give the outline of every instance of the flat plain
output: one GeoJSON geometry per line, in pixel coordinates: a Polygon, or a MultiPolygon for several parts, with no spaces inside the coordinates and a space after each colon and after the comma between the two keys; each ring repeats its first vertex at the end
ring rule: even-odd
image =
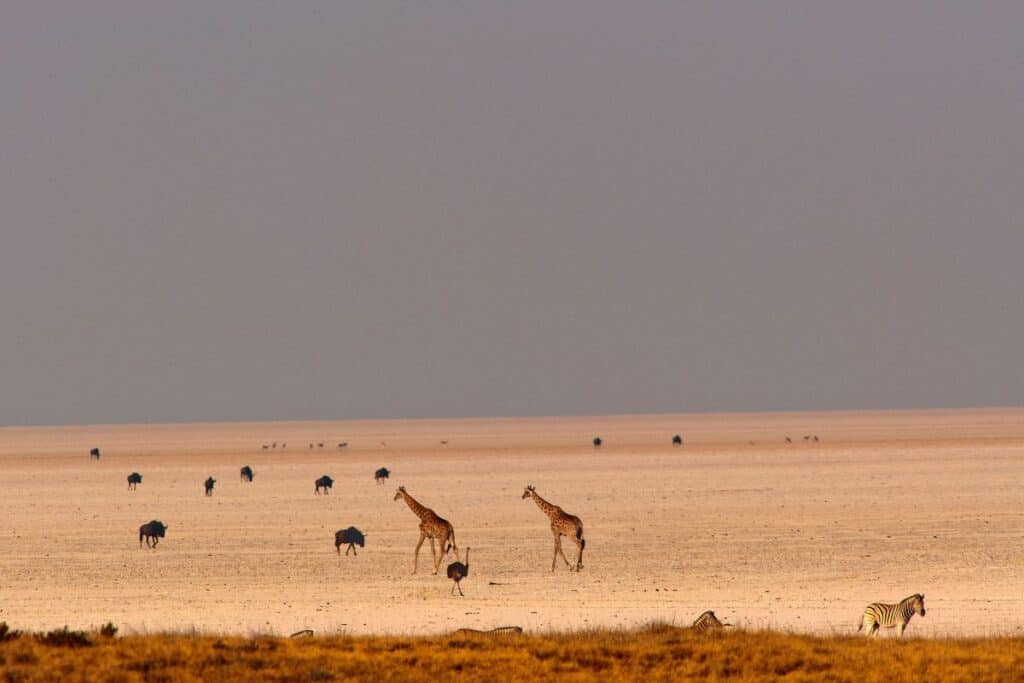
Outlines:
{"type": "Polygon", "coordinates": [[[708,608],[733,625],[829,635],[854,633],[864,604],[924,592],[929,613],[910,622],[908,636],[1020,635],[1024,628],[1024,413],[1021,409],[941,411],[625,416],[619,417],[0,428],[0,619],[19,629],[90,628],[111,620],[127,635],[182,630],[246,635],[311,630],[321,633],[413,635],[516,624],[530,631],[636,626],[656,620],[684,625],[708,608]],[[394,495],[398,484],[453,524],[460,549],[472,548],[464,598],[452,597],[445,575],[432,576],[429,543],[422,546],[418,574],[411,574],[419,520],[394,495]],[[552,538],[547,519],[522,493],[526,484],[583,520],[587,542],[582,573],[569,573],[560,559],[552,574],[552,538]],[[335,554],[333,532],[352,524],[367,533],[367,545],[354,557],[335,554]],[[168,524],[167,536],[155,550],[138,547],[138,525],[155,518],[168,524]],[[313,481],[324,473],[336,479],[331,495],[315,496],[313,481]],[[383,465],[393,472],[386,485],[376,485],[372,472],[383,465]],[[126,477],[133,470],[144,475],[137,491],[128,491],[126,477]],[[239,467],[248,464],[256,471],[252,484],[239,481],[239,467]],[[214,496],[203,496],[203,479],[216,477],[214,496]],[[98,462],[87,455],[94,445],[103,451],[98,462]],[[675,433],[683,434],[682,447],[670,444],[675,433]]]}

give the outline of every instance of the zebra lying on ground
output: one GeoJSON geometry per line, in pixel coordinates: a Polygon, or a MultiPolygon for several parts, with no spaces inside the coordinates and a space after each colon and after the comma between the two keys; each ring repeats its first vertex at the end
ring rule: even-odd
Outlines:
{"type": "Polygon", "coordinates": [[[916,613],[925,616],[924,594],[914,594],[902,600],[898,604],[876,603],[869,604],[864,611],[861,621],[858,626],[858,632],[866,626],[867,630],[867,637],[877,633],[881,625],[887,628],[898,627],[901,638],[910,618],[916,613]]]}
{"type": "Polygon", "coordinates": [[[712,610],[708,610],[701,614],[693,623],[691,628],[698,632],[703,632],[715,630],[720,630],[729,625],[721,622],[712,610]]]}

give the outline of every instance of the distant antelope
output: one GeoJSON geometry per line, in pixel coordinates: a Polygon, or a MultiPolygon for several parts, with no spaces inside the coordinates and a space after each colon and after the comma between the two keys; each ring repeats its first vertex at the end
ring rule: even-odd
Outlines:
{"type": "Polygon", "coordinates": [[[388,479],[390,475],[390,471],[386,467],[382,467],[375,471],[374,479],[377,484],[383,484],[384,480],[388,479]]]}
{"type": "Polygon", "coordinates": [[[263,444],[262,447],[263,450],[268,450],[269,448],[270,447],[266,444],[263,444]]]}
{"type": "Polygon", "coordinates": [[[869,604],[865,609],[861,620],[858,626],[858,632],[867,626],[866,636],[877,635],[880,626],[888,628],[898,627],[901,638],[907,625],[913,615],[918,614],[923,617],[925,616],[924,594],[915,594],[905,598],[897,604],[877,603],[869,604]]]}
{"type": "Polygon", "coordinates": [[[204,481],[205,495],[208,496],[212,496],[214,485],[216,480],[211,476],[204,481]]]}
{"type": "Polygon", "coordinates": [[[346,529],[337,531],[335,535],[335,544],[337,553],[340,555],[340,545],[349,544],[345,555],[348,556],[350,549],[356,557],[355,545],[361,547],[365,547],[365,534],[353,526],[346,529]]]}
{"type": "Polygon", "coordinates": [[[155,548],[159,542],[159,539],[164,537],[168,526],[157,520],[153,520],[140,526],[139,535],[140,549],[145,538],[147,547],[155,548]]]}
{"type": "Polygon", "coordinates": [[[461,597],[464,596],[460,583],[462,579],[469,575],[469,558],[470,548],[466,547],[466,559],[464,564],[458,561],[449,564],[447,568],[447,577],[453,580],[453,584],[451,594],[453,595],[457,586],[461,597]]]}
{"type": "Polygon", "coordinates": [[[347,447],[349,443],[345,442],[341,442],[337,445],[339,449],[343,449],[347,447]]]}
{"type": "Polygon", "coordinates": [[[813,441],[815,442],[819,442],[819,437],[816,435],[813,436],[813,441]]]}
{"type": "Polygon", "coordinates": [[[96,459],[96,460],[100,459],[100,449],[97,447],[95,447],[90,450],[90,459],[96,459]]]}
{"type": "Polygon", "coordinates": [[[142,482],[142,475],[137,472],[133,472],[127,476],[128,487],[131,491],[137,489],[137,485],[142,482]]]}
{"type": "Polygon", "coordinates": [[[254,472],[250,466],[246,465],[240,469],[240,481],[253,482],[254,472]]]}
{"type": "Polygon", "coordinates": [[[594,447],[597,448],[601,447],[603,441],[600,436],[595,436],[592,441],[594,447]]]}
{"type": "Polygon", "coordinates": [[[681,446],[683,442],[681,435],[677,434],[672,438],[672,445],[675,446],[681,446]]]}
{"type": "Polygon", "coordinates": [[[551,524],[551,530],[554,536],[554,552],[551,571],[554,572],[558,555],[560,554],[570,571],[579,571],[583,568],[582,557],[586,542],[583,536],[583,525],[579,518],[566,512],[560,507],[545,500],[536,493],[535,488],[531,485],[527,485],[521,498],[525,499],[531,497],[544,514],[549,517],[551,524]],[[565,556],[561,544],[561,535],[572,538],[578,547],[578,554],[575,566],[571,565],[565,556]]]}
{"type": "Polygon", "coordinates": [[[434,574],[438,573],[440,564],[449,548],[455,552],[456,561],[460,559],[452,525],[446,520],[437,515],[434,511],[422,505],[406,492],[404,486],[400,486],[394,496],[394,500],[404,499],[408,506],[420,520],[420,537],[415,549],[413,574],[417,572],[418,555],[425,539],[430,539],[432,555],[434,562],[434,574]],[[439,542],[441,551],[438,557],[435,548],[435,538],[439,542]]]}
{"type": "Polygon", "coordinates": [[[315,481],[315,494],[319,495],[322,488],[325,495],[329,494],[329,490],[333,487],[334,480],[328,475],[324,475],[316,480],[315,481]]]}
{"type": "Polygon", "coordinates": [[[788,436],[786,436],[785,439],[786,443],[792,444],[792,439],[788,436]]]}

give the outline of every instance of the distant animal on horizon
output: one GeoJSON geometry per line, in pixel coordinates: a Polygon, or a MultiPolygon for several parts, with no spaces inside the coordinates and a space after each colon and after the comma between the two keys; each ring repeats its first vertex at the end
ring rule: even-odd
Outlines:
{"type": "Polygon", "coordinates": [[[343,449],[347,447],[348,445],[348,443],[346,442],[342,442],[338,444],[338,448],[341,449],[343,449]]]}
{"type": "Polygon", "coordinates": [[[309,448],[312,449],[314,448],[314,444],[313,443],[309,443],[309,448]]]}
{"type": "Polygon", "coordinates": [[[816,434],[814,437],[813,435],[813,441],[815,442],[819,442],[819,438],[816,434]]]}
{"type": "Polygon", "coordinates": [[[318,444],[318,448],[322,448],[324,447],[324,443],[323,442],[319,442],[318,444]]]}
{"type": "Polygon", "coordinates": [[[101,454],[100,453],[100,449],[97,447],[95,447],[90,450],[90,459],[100,459],[101,454]]]}
{"type": "Polygon", "coordinates": [[[675,446],[681,446],[683,442],[681,435],[677,434],[672,438],[672,445],[675,446]]]}
{"type": "Polygon", "coordinates": [[[803,435],[803,440],[808,441],[811,439],[810,435],[805,435],[804,437],[803,435]]]}
{"type": "Polygon", "coordinates": [[[547,501],[537,494],[533,485],[527,485],[521,499],[532,498],[542,512],[549,517],[551,524],[551,530],[554,536],[554,552],[551,572],[555,571],[557,559],[560,553],[570,571],[579,571],[583,568],[582,561],[582,556],[586,543],[583,534],[583,525],[579,518],[566,512],[562,508],[547,501]],[[578,554],[575,566],[570,563],[562,551],[561,539],[563,535],[573,539],[578,549],[578,554]]]}
{"type": "Polygon", "coordinates": [[[276,449],[277,447],[277,441],[273,442],[272,447],[276,449]]]}
{"type": "Polygon", "coordinates": [[[128,486],[129,490],[133,490],[137,489],[137,485],[142,482],[142,475],[137,472],[133,472],[127,476],[128,486]]]}
{"type": "Polygon", "coordinates": [[[708,610],[701,614],[693,623],[691,627],[694,630],[701,633],[708,631],[714,631],[721,630],[729,624],[723,624],[716,616],[712,610],[708,610]]]}
{"type": "Polygon", "coordinates": [[[786,436],[785,439],[786,443],[792,444],[792,439],[788,436],[786,436]]]}
{"type": "Polygon", "coordinates": [[[315,495],[319,495],[322,488],[324,495],[329,494],[329,490],[333,487],[334,480],[328,475],[324,475],[315,480],[315,495]]]}
{"type": "Polygon", "coordinates": [[[382,467],[375,471],[374,477],[377,484],[383,484],[385,480],[389,479],[390,471],[386,467],[382,467]]]}
{"type": "Polygon", "coordinates": [[[455,588],[458,587],[460,596],[464,596],[461,586],[461,580],[467,576],[469,572],[469,558],[470,548],[466,547],[466,558],[465,563],[458,561],[449,564],[447,568],[447,574],[448,578],[453,580],[451,595],[454,595],[455,588]]]}
{"type": "Polygon", "coordinates": [[[434,562],[434,574],[438,573],[440,565],[449,549],[454,551],[456,560],[460,559],[455,537],[453,526],[446,520],[437,515],[434,511],[421,504],[407,493],[404,486],[399,486],[393,500],[404,499],[408,506],[420,520],[420,537],[415,549],[413,574],[417,573],[418,557],[423,541],[429,538],[434,562]],[[435,539],[439,542],[441,551],[438,557],[435,548],[435,539]]]}
{"type": "Polygon", "coordinates": [[[898,604],[876,603],[869,604],[865,609],[857,630],[867,629],[866,636],[877,635],[880,626],[888,628],[898,627],[901,638],[907,625],[914,614],[925,616],[924,594],[915,594],[903,599],[898,604]]]}
{"type": "Polygon", "coordinates": [[[603,441],[600,436],[595,436],[592,441],[593,446],[596,448],[602,447],[603,441]]]}
{"type": "Polygon", "coordinates": [[[263,444],[262,447],[263,450],[268,450],[269,448],[270,447],[266,444],[263,444]]]}
{"type": "MultiPolygon", "coordinates": [[[[446,445],[448,444],[448,440],[441,440],[440,443],[442,445],[446,445]]],[[[468,547],[467,550],[468,552],[468,547]]]]}
{"type": "Polygon", "coordinates": [[[365,547],[365,535],[361,531],[354,527],[349,528],[337,531],[335,535],[335,544],[337,553],[340,555],[340,546],[347,543],[346,557],[351,550],[356,557],[355,545],[361,547],[365,547]]]}
{"type": "Polygon", "coordinates": [[[159,539],[164,537],[168,526],[157,520],[153,520],[140,526],[139,535],[140,548],[141,548],[144,537],[147,547],[155,548],[159,542],[159,539]]]}
{"type": "Polygon", "coordinates": [[[208,496],[212,496],[214,485],[216,480],[211,476],[204,481],[205,495],[208,496]]]}
{"type": "Polygon", "coordinates": [[[250,466],[246,465],[240,469],[240,481],[253,482],[254,472],[250,466]]]}

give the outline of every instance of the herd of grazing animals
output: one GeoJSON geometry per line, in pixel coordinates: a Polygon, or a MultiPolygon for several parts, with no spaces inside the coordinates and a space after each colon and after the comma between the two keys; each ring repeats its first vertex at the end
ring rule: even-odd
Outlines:
{"type": "MultiPolygon", "coordinates": [[[[469,574],[469,547],[465,548],[465,563],[460,560],[453,525],[412,497],[403,486],[399,486],[393,500],[402,499],[419,519],[420,537],[414,549],[413,574],[418,570],[418,556],[424,541],[430,540],[433,563],[433,573],[437,574],[446,554],[452,550],[456,561],[447,565],[447,577],[453,581],[451,595],[457,590],[464,597],[460,582],[469,574]],[[434,543],[439,545],[440,555],[434,543]]],[[[551,571],[555,571],[559,554],[570,571],[580,572],[583,568],[582,558],[586,543],[580,518],[547,501],[538,494],[533,485],[526,485],[521,499],[531,498],[549,519],[554,541],[554,547],[551,571]],[[577,548],[575,565],[566,558],[561,543],[562,536],[572,539],[577,548]]],[[[858,632],[866,628],[866,636],[878,635],[880,627],[897,628],[900,638],[914,614],[925,616],[924,594],[917,593],[907,597],[898,603],[871,603],[866,607],[858,624],[858,632]]],[[[354,546],[365,547],[365,533],[353,526],[335,532],[335,549],[340,557],[340,546],[346,545],[346,555],[358,556],[354,546]]],[[[152,520],[139,527],[139,543],[155,549],[168,527],[162,521],[152,520]]],[[[712,610],[707,610],[696,618],[691,627],[696,632],[716,631],[732,625],[720,621],[712,610]]],[[[328,494],[335,481],[329,476],[324,475],[315,480],[315,495],[328,494]]],[[[247,465],[240,468],[240,481],[253,482],[254,470],[247,465]]],[[[389,478],[390,472],[385,466],[374,472],[375,482],[379,485],[389,478]]],[[[133,472],[127,476],[129,490],[134,490],[142,480],[141,473],[133,472]]],[[[205,496],[211,496],[216,480],[211,476],[204,481],[205,496]]],[[[675,448],[682,445],[682,436],[676,433],[670,441],[675,448]]],[[[100,459],[100,449],[95,447],[90,450],[90,459],[100,459]]],[[[592,441],[593,448],[600,448],[604,440],[596,435],[592,441]]],[[[818,442],[818,435],[805,435],[804,440],[818,442]]],[[[338,443],[339,450],[348,446],[347,442],[338,443]]],[[[785,436],[786,443],[792,443],[792,438],[785,436]]],[[[277,448],[276,441],[268,448],[277,448]]],[[[261,447],[267,451],[268,444],[261,447]]]]}

